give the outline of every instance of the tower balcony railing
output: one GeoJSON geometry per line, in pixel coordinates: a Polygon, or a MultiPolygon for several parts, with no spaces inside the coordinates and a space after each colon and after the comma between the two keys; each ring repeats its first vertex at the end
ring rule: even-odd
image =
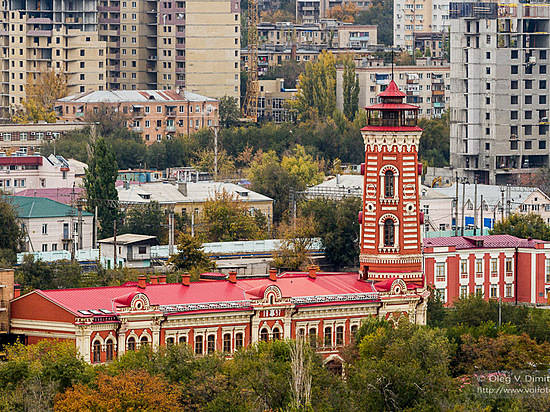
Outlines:
{"type": "Polygon", "coordinates": [[[369,126],[392,127],[412,127],[417,126],[417,118],[394,119],[374,118],[368,118],[367,125],[369,126]]]}

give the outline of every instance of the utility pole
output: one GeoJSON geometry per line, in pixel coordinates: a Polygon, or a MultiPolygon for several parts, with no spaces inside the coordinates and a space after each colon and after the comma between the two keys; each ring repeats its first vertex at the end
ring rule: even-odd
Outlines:
{"type": "Polygon", "coordinates": [[[455,236],[458,236],[458,232],[459,212],[458,208],[459,200],[459,183],[458,172],[456,172],[455,180],[456,182],[455,204],[455,236]]]}
{"type": "Polygon", "coordinates": [[[474,179],[474,233],[473,233],[475,237],[477,234],[477,225],[478,221],[477,216],[477,190],[478,180],[477,175],[474,179]]]}
{"type": "Polygon", "coordinates": [[[116,269],[118,265],[117,264],[117,243],[116,239],[117,235],[117,222],[115,218],[114,223],[114,228],[113,226],[114,231],[113,234],[114,234],[113,238],[114,252],[114,268],[112,269],[116,269]]]}
{"type": "Polygon", "coordinates": [[[94,209],[94,219],[93,236],[92,249],[95,249],[97,246],[97,239],[98,219],[98,206],[96,205],[94,209]]]}
{"type": "Polygon", "coordinates": [[[214,181],[218,180],[217,179],[218,171],[218,133],[219,125],[213,126],[214,130],[214,181]]]}
{"type": "Polygon", "coordinates": [[[507,184],[507,193],[506,210],[506,214],[507,218],[509,218],[511,213],[511,189],[510,184],[507,184]]]}
{"type": "Polygon", "coordinates": [[[463,187],[462,190],[462,208],[461,227],[461,236],[464,236],[464,232],[465,218],[464,213],[465,215],[465,189],[466,181],[463,177],[462,182],[463,187]]]}
{"type": "Polygon", "coordinates": [[[172,209],[169,212],[168,216],[169,224],[169,255],[171,256],[174,252],[174,213],[172,209]]]}
{"type": "Polygon", "coordinates": [[[480,212],[480,220],[481,226],[480,224],[481,230],[481,236],[485,235],[484,234],[484,206],[483,195],[481,195],[480,198],[481,209],[480,212]]]}
{"type": "Polygon", "coordinates": [[[79,200],[77,205],[78,215],[78,250],[84,249],[83,248],[83,244],[82,246],[83,240],[83,230],[82,209],[82,202],[83,201],[79,200]]]}
{"type": "Polygon", "coordinates": [[[500,206],[501,212],[501,221],[504,221],[504,191],[505,191],[504,187],[501,187],[501,208],[500,206]]]}

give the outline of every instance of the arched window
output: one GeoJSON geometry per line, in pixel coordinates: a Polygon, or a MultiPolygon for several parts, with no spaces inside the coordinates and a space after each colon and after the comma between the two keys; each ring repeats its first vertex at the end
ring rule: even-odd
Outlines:
{"type": "Polygon", "coordinates": [[[130,351],[134,351],[136,347],[136,341],[134,337],[129,337],[127,343],[127,349],[130,351]]]}
{"type": "Polygon", "coordinates": [[[210,354],[215,352],[215,335],[208,335],[207,340],[207,353],[209,353],[210,354]]]}
{"type": "Polygon", "coordinates": [[[229,333],[227,333],[223,335],[223,351],[226,353],[230,353],[231,351],[231,334],[229,333]]]}
{"type": "Polygon", "coordinates": [[[330,327],[325,327],[324,332],[324,346],[327,347],[332,347],[332,328],[330,327]]]}
{"type": "Polygon", "coordinates": [[[395,242],[394,223],[392,219],[387,219],[384,223],[384,246],[387,247],[393,247],[395,242]]]}
{"type": "Polygon", "coordinates": [[[175,338],[173,337],[168,337],[166,340],[166,342],[167,346],[171,346],[174,345],[175,341],[175,338]]]}
{"type": "Polygon", "coordinates": [[[114,357],[114,345],[113,340],[109,339],[106,342],[106,361],[112,361],[114,357]]]}
{"type": "Polygon", "coordinates": [[[93,344],[93,361],[94,363],[98,363],[101,362],[101,344],[97,339],[93,344]]]}
{"type": "Polygon", "coordinates": [[[393,198],[395,193],[394,188],[394,175],[393,171],[389,170],[387,170],[384,175],[384,194],[386,198],[393,198]]]}
{"type": "Polygon", "coordinates": [[[144,337],[141,337],[140,341],[140,345],[143,346],[147,346],[149,342],[147,336],[142,336],[144,337]]]}
{"type": "Polygon", "coordinates": [[[197,335],[195,338],[195,354],[200,355],[198,354],[202,354],[203,350],[203,336],[201,335],[197,335]]]}
{"type": "Polygon", "coordinates": [[[260,332],[260,340],[266,342],[268,341],[268,330],[266,328],[262,328],[260,332]]]}
{"type": "Polygon", "coordinates": [[[187,337],[185,336],[180,336],[179,340],[179,344],[186,344],[187,342],[187,337]]]}
{"type": "Polygon", "coordinates": [[[317,345],[317,332],[316,328],[310,328],[309,331],[309,343],[312,348],[315,348],[317,345]]]}
{"type": "Polygon", "coordinates": [[[242,348],[244,343],[243,333],[239,332],[240,333],[236,333],[235,338],[235,349],[238,350],[242,348]]]}
{"type": "Polygon", "coordinates": [[[351,338],[354,339],[355,339],[355,334],[356,334],[358,329],[358,325],[352,325],[350,329],[351,333],[351,338]]]}
{"type": "Polygon", "coordinates": [[[336,329],[336,345],[343,345],[344,341],[344,327],[342,326],[338,326],[336,329]]]}
{"type": "Polygon", "coordinates": [[[280,332],[279,328],[275,327],[272,332],[272,336],[273,340],[279,340],[280,338],[280,332]]]}

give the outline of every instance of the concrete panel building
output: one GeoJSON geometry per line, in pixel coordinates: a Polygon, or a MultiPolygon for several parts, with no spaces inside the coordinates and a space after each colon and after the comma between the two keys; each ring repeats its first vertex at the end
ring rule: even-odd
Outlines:
{"type": "Polygon", "coordinates": [[[550,39],[550,4],[503,4],[483,3],[486,7],[476,7],[479,3],[459,2],[451,4],[451,98],[450,105],[451,127],[451,165],[472,181],[476,176],[479,182],[489,184],[524,184],[528,178],[540,168],[549,166],[548,117],[548,70],[550,39]]]}

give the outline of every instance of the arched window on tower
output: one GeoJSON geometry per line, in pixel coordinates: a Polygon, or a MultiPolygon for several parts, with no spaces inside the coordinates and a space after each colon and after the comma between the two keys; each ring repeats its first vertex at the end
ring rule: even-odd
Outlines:
{"type": "Polygon", "coordinates": [[[384,175],[384,196],[387,198],[393,198],[395,193],[394,182],[394,175],[393,171],[389,170],[387,170],[384,175]]]}
{"type": "Polygon", "coordinates": [[[395,240],[394,227],[394,223],[392,219],[387,219],[384,223],[384,246],[387,247],[393,247],[394,245],[395,240]]]}

